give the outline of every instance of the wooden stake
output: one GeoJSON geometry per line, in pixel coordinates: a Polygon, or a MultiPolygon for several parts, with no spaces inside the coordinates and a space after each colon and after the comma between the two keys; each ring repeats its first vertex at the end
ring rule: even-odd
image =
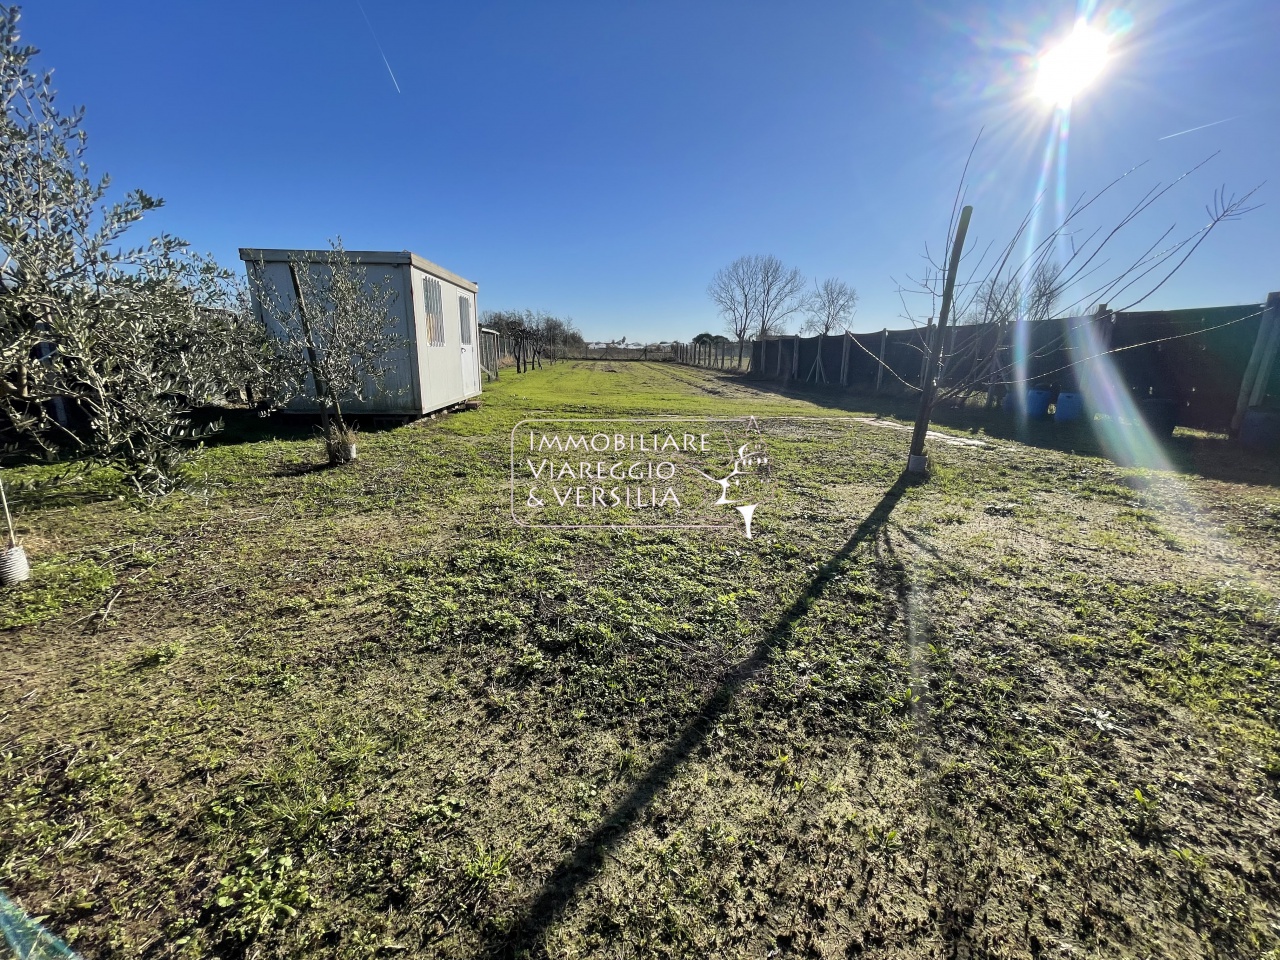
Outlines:
{"type": "Polygon", "coordinates": [[[9,547],[12,548],[17,545],[13,530],[12,522],[9,507],[3,485],[3,481],[0,481],[0,499],[3,503],[4,512],[9,536],[9,547]]]}
{"type": "Polygon", "coordinates": [[[1272,293],[1268,298],[1259,326],[1252,351],[1241,380],[1237,404],[1230,426],[1231,433],[1236,432],[1240,427],[1244,414],[1251,402],[1253,389],[1261,362],[1265,353],[1277,320],[1277,308],[1280,304],[1280,294],[1272,293]]]}
{"type": "Polygon", "coordinates": [[[1248,406],[1257,406],[1262,402],[1270,377],[1271,371],[1280,341],[1280,294],[1269,294],[1267,307],[1272,317],[1271,331],[1253,385],[1248,406]]]}

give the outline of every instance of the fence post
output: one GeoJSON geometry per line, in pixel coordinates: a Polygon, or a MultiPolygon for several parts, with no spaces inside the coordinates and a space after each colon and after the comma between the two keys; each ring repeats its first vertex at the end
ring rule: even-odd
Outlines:
{"type": "Polygon", "coordinates": [[[880,394],[883,378],[883,372],[885,368],[885,359],[887,344],[887,338],[888,332],[887,328],[883,328],[881,338],[879,353],[879,362],[876,369],[876,375],[874,393],[880,394]]]}
{"type": "Polygon", "coordinates": [[[799,345],[800,337],[797,335],[792,338],[793,344],[792,369],[791,374],[792,378],[798,378],[799,366],[799,345]]]}
{"type": "Polygon", "coordinates": [[[986,404],[988,408],[995,406],[995,380],[1001,367],[1001,353],[1005,330],[1005,324],[996,324],[996,333],[988,379],[986,404]]]}
{"type": "Polygon", "coordinates": [[[850,341],[851,334],[845,330],[842,340],[842,354],[840,378],[840,386],[843,388],[847,386],[847,376],[850,341]]]}
{"type": "Polygon", "coordinates": [[[1274,292],[1269,294],[1259,328],[1254,347],[1242,378],[1237,404],[1230,426],[1233,433],[1238,431],[1247,408],[1261,402],[1270,374],[1280,336],[1280,293],[1274,292]]]}
{"type": "Polygon", "coordinates": [[[1280,294],[1271,294],[1268,299],[1270,311],[1272,315],[1272,327],[1267,346],[1262,358],[1253,387],[1250,399],[1250,406],[1257,406],[1262,402],[1280,341],[1280,294]]]}

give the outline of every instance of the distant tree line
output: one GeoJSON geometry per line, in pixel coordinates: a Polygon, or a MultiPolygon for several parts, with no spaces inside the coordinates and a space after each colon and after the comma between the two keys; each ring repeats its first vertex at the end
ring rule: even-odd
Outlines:
{"type": "Polygon", "coordinates": [[[550,363],[566,358],[575,350],[581,351],[585,344],[585,340],[572,319],[526,309],[522,311],[511,310],[485,311],[482,315],[482,325],[497,330],[500,336],[509,342],[518,372],[524,372],[532,367],[541,368],[543,359],[550,363]]]}
{"type": "Polygon", "coordinates": [[[718,346],[728,344],[732,342],[729,338],[721,334],[713,334],[709,332],[703,332],[692,338],[692,343],[700,345],[714,345],[718,346]]]}

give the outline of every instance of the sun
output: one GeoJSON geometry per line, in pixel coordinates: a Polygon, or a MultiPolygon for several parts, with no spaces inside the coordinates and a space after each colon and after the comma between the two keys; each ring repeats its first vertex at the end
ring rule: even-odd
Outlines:
{"type": "Polygon", "coordinates": [[[1080,19],[1071,34],[1059,44],[1043,53],[1039,59],[1035,93],[1044,101],[1064,108],[1098,76],[1108,61],[1110,37],[1080,19]]]}

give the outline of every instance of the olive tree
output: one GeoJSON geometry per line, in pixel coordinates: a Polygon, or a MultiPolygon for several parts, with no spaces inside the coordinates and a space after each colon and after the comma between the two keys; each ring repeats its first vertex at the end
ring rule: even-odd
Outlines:
{"type": "Polygon", "coordinates": [[[133,247],[122,246],[124,234],[162,201],[136,189],[117,202],[108,202],[109,177],[89,178],[82,109],[60,112],[50,73],[37,73],[32,62],[38,50],[20,43],[18,8],[0,6],[0,304],[0,415],[20,439],[54,457],[69,453],[116,467],[141,494],[155,495],[172,489],[192,451],[190,441],[217,427],[194,428],[189,416],[193,404],[224,399],[271,364],[233,275],[206,257],[193,256],[185,242],[166,233],[133,247]]]}
{"type": "Polygon", "coordinates": [[[327,448],[332,461],[338,460],[341,446],[352,441],[351,428],[343,414],[342,404],[352,399],[364,401],[384,389],[385,375],[394,362],[394,353],[408,342],[394,330],[396,291],[370,278],[364,265],[344,250],[340,237],[331,242],[331,249],[317,262],[296,257],[288,262],[292,289],[284,295],[268,280],[263,263],[251,264],[251,281],[282,362],[276,397],[284,399],[313,393],[320,406],[327,448]]]}

